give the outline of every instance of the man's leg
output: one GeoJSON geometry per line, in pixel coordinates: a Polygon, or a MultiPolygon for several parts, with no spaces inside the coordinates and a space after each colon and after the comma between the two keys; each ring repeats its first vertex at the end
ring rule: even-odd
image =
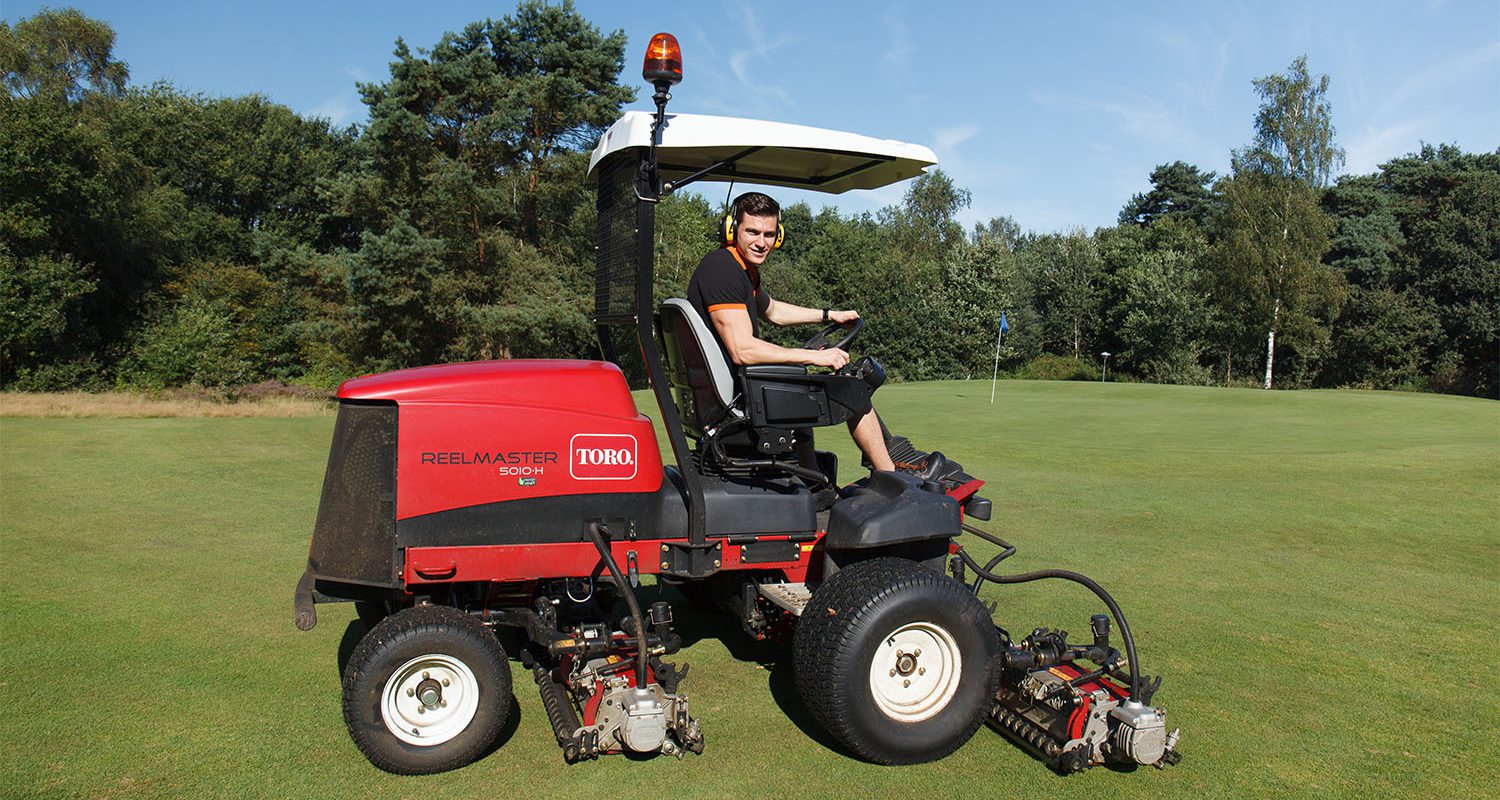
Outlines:
{"type": "Polygon", "coordinates": [[[874,470],[891,471],[896,468],[888,452],[879,419],[873,408],[857,421],[851,419],[848,424],[852,438],[871,463],[874,470]]]}

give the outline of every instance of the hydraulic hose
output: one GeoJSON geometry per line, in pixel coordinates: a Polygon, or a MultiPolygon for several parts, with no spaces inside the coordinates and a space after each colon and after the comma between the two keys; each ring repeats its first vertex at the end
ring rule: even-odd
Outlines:
{"type": "MultiPolygon", "coordinates": [[[[646,631],[644,617],[637,598],[621,571],[602,535],[608,528],[601,523],[589,522],[584,528],[600,555],[603,562],[623,596],[630,612],[635,628],[638,654],[637,673],[637,688],[644,689],[648,684],[648,648],[646,644],[646,631]]],[[[1132,660],[1132,671],[1135,666],[1132,660]]]]}
{"type": "Polygon", "coordinates": [[[964,529],[1004,548],[1001,554],[993,559],[985,566],[980,566],[963,548],[957,552],[967,567],[974,570],[980,579],[999,584],[1017,584],[1052,578],[1075,582],[1087,588],[1103,601],[1108,608],[1119,630],[1124,642],[1129,669],[1130,696],[1133,701],[1140,702],[1140,679],[1134,640],[1126,619],[1117,602],[1095,581],[1079,573],[1056,569],[1040,570],[1012,575],[997,575],[990,571],[997,563],[1015,552],[1015,548],[1004,540],[964,524],[964,529]]]}
{"type": "Polygon", "coordinates": [[[728,456],[722,448],[720,437],[725,429],[740,423],[748,424],[748,420],[734,420],[726,424],[709,438],[709,448],[718,462],[731,466],[742,468],[776,468],[790,473],[811,483],[814,489],[831,484],[827,476],[818,471],[801,466],[765,459],[738,459],[728,456]]]}

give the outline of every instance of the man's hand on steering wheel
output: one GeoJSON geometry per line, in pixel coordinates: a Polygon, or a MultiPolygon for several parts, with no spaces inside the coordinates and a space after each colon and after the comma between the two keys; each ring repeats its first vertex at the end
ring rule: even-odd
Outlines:
{"type": "Polygon", "coordinates": [[[852,310],[841,310],[843,311],[829,310],[829,317],[830,320],[841,325],[849,325],[860,318],[859,312],[852,310]]]}
{"type": "Polygon", "coordinates": [[[838,348],[827,348],[825,349],[815,349],[811,351],[810,365],[827,367],[836,371],[842,368],[850,362],[850,355],[845,351],[838,348]]]}

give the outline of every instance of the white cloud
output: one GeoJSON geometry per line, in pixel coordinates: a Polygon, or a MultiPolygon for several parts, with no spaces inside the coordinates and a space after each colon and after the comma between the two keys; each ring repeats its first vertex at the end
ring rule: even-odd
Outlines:
{"type": "Polygon", "coordinates": [[[1380,117],[1398,114],[1403,106],[1435,85],[1448,85],[1458,83],[1469,74],[1481,70],[1490,70],[1489,76],[1493,79],[1495,64],[1500,61],[1500,40],[1467,52],[1457,54],[1413,75],[1399,84],[1388,93],[1379,113],[1380,117]]]}
{"type": "Polygon", "coordinates": [[[961,144],[975,137],[980,131],[979,125],[967,123],[956,126],[933,131],[934,143],[934,149],[938,151],[951,151],[961,144]]]}
{"type": "Polygon", "coordinates": [[[1431,121],[1426,119],[1412,119],[1379,128],[1368,127],[1346,147],[1345,174],[1368,174],[1376,171],[1381,163],[1417,150],[1421,137],[1421,132],[1431,128],[1431,121]]]}
{"type": "Polygon", "coordinates": [[[1193,123],[1183,119],[1181,114],[1155,98],[1134,94],[1106,101],[1049,91],[1039,90],[1029,93],[1029,99],[1035,104],[1049,110],[1069,112],[1082,112],[1085,116],[1104,117],[1093,126],[1095,135],[1105,137],[1107,143],[1117,132],[1123,132],[1147,143],[1189,154],[1199,150],[1199,142],[1193,123]]]}
{"type": "Polygon", "coordinates": [[[773,51],[792,42],[791,37],[783,37],[773,41],[767,41],[752,4],[744,4],[732,9],[740,14],[739,29],[747,33],[750,47],[732,52],[728,61],[731,70],[745,91],[749,110],[765,109],[773,105],[780,107],[794,104],[791,95],[782,87],[768,82],[766,78],[776,72],[764,64],[754,63],[764,61],[773,51]]]}
{"type": "Polygon", "coordinates": [[[899,75],[908,75],[908,67],[915,50],[911,43],[908,23],[898,15],[896,5],[890,5],[883,17],[889,41],[883,60],[885,66],[899,75]]]}
{"type": "Polygon", "coordinates": [[[362,102],[358,98],[348,94],[341,94],[326,99],[310,110],[310,115],[327,119],[333,126],[343,126],[352,122],[363,121],[366,109],[362,102]]]}

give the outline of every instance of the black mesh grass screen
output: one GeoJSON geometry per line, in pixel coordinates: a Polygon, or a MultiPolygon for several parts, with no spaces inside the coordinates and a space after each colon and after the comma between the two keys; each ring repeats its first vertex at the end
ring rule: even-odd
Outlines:
{"type": "Polygon", "coordinates": [[[639,253],[637,235],[637,198],[635,185],[640,153],[632,149],[612,155],[599,166],[597,203],[595,320],[601,323],[612,324],[632,322],[635,316],[636,282],[639,271],[639,253]]]}
{"type": "Polygon", "coordinates": [[[395,561],[395,461],[397,410],[396,404],[364,404],[345,402],[340,404],[309,558],[309,567],[317,577],[371,585],[399,585],[399,569],[395,561]]]}

